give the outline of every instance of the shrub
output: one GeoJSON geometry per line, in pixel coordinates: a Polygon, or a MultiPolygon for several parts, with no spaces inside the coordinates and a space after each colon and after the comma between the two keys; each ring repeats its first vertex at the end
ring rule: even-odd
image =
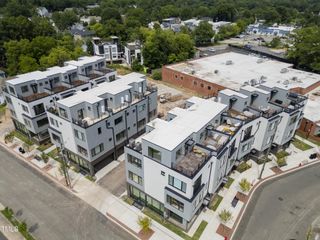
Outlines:
{"type": "Polygon", "coordinates": [[[243,178],[239,183],[239,184],[241,191],[245,192],[249,192],[250,188],[251,188],[251,184],[250,183],[247,179],[243,178]]]}
{"type": "Polygon", "coordinates": [[[147,232],[150,228],[151,224],[151,219],[148,217],[143,217],[139,216],[138,219],[138,223],[141,228],[143,232],[147,232]]]}
{"type": "Polygon", "coordinates": [[[5,138],[5,142],[7,143],[10,142],[11,143],[12,142],[14,138],[14,134],[12,133],[8,133],[10,134],[6,134],[4,140],[5,138]]]}
{"type": "Polygon", "coordinates": [[[162,80],[162,74],[160,70],[154,70],[152,74],[152,78],[155,80],[162,80]]]}
{"type": "Polygon", "coordinates": [[[238,171],[241,173],[251,168],[251,165],[250,165],[245,162],[241,162],[237,168],[237,172],[238,171]]]}
{"type": "Polygon", "coordinates": [[[286,157],[281,157],[283,158],[278,158],[276,162],[278,163],[276,164],[280,167],[282,167],[288,164],[286,162],[286,157]]]}
{"type": "Polygon", "coordinates": [[[49,156],[47,154],[43,153],[41,155],[42,160],[46,163],[48,162],[49,158],[49,156]]]}
{"type": "Polygon", "coordinates": [[[232,215],[231,212],[225,209],[224,209],[219,213],[219,217],[222,223],[226,223],[230,221],[232,219],[232,215]]]}

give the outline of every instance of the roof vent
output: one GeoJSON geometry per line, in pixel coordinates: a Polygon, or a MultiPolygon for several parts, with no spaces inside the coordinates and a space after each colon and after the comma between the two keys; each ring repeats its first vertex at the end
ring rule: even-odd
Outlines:
{"type": "Polygon", "coordinates": [[[214,73],[217,74],[219,73],[219,70],[214,70],[214,73]]]}
{"type": "Polygon", "coordinates": [[[298,79],[295,75],[293,78],[292,76],[292,81],[297,81],[298,79]]]}
{"type": "Polygon", "coordinates": [[[289,80],[286,80],[282,83],[286,86],[289,85],[289,80]]]}
{"type": "Polygon", "coordinates": [[[249,82],[247,81],[245,81],[243,85],[245,86],[249,85],[249,82]]]}
{"type": "Polygon", "coordinates": [[[287,73],[289,70],[286,68],[284,68],[280,70],[280,73],[287,73]]]}
{"type": "Polygon", "coordinates": [[[195,74],[195,70],[192,70],[191,73],[193,76],[195,74]]]}
{"type": "Polygon", "coordinates": [[[250,81],[250,85],[253,86],[255,86],[257,84],[257,80],[255,79],[251,79],[250,81]]]}
{"type": "Polygon", "coordinates": [[[233,61],[231,60],[227,60],[226,63],[226,65],[232,65],[233,63],[233,61]]]}
{"type": "Polygon", "coordinates": [[[263,63],[265,61],[263,59],[259,58],[257,61],[258,64],[263,63]]]}

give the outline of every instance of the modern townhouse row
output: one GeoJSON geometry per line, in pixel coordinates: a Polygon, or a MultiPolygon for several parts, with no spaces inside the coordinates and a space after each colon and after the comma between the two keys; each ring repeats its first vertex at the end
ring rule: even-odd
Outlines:
{"type": "Polygon", "coordinates": [[[93,57],[82,57],[75,61],[66,61],[62,67],[57,66],[49,68],[44,71],[36,71],[15,76],[7,79],[3,91],[10,112],[16,129],[23,133],[38,143],[48,140],[49,137],[48,130],[49,125],[46,110],[55,105],[57,101],[72,96],[77,90],[85,91],[97,86],[99,83],[112,81],[116,79],[116,71],[106,67],[105,59],[102,57],[95,56],[93,57]]]}
{"type": "Polygon", "coordinates": [[[306,98],[294,93],[290,93],[284,86],[265,83],[258,86],[244,86],[238,91],[226,89],[219,92],[218,97],[210,99],[204,99],[193,97],[187,100],[183,108],[173,108],[164,119],[156,119],[147,124],[146,133],[135,140],[129,140],[129,144],[125,146],[127,193],[139,203],[152,209],[173,223],[185,229],[189,229],[203,207],[207,205],[213,195],[222,184],[226,182],[226,177],[235,166],[252,155],[258,156],[266,153],[269,148],[276,151],[289,145],[301,121],[306,98]]]}
{"type": "Polygon", "coordinates": [[[101,83],[96,87],[84,92],[78,91],[71,97],[57,101],[54,105],[49,108],[47,113],[49,120],[49,129],[51,140],[54,144],[62,149],[68,160],[77,165],[81,171],[82,170],[93,175],[99,170],[118,157],[120,153],[123,153],[123,146],[127,144],[129,139],[136,137],[145,131],[146,123],[156,117],[157,113],[157,89],[147,85],[145,74],[131,73],[127,75],[118,77],[116,81],[101,83]]]}

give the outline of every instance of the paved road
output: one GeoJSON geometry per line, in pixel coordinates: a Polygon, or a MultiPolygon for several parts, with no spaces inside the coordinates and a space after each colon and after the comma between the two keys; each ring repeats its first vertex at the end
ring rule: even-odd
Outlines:
{"type": "Polygon", "coordinates": [[[245,214],[233,239],[238,240],[305,240],[307,231],[311,224],[320,214],[320,164],[302,170],[265,184],[262,188],[258,189],[249,205],[245,214]]]}
{"type": "Polygon", "coordinates": [[[0,240],[7,240],[7,239],[0,231],[0,240]]]}
{"type": "Polygon", "coordinates": [[[107,240],[134,239],[129,234],[110,221],[102,214],[81,200],[57,186],[52,182],[18,159],[0,147],[0,201],[3,205],[8,206],[15,210],[19,214],[18,219],[25,220],[30,230],[38,240],[107,240]]]}

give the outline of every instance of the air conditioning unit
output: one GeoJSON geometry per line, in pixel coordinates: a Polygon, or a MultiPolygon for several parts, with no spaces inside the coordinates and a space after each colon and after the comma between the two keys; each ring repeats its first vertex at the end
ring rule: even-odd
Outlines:
{"type": "Polygon", "coordinates": [[[231,60],[227,60],[226,63],[226,65],[232,65],[233,63],[233,61],[231,60]]]}
{"type": "Polygon", "coordinates": [[[280,73],[287,73],[289,70],[286,68],[284,68],[280,70],[280,73]]]}

